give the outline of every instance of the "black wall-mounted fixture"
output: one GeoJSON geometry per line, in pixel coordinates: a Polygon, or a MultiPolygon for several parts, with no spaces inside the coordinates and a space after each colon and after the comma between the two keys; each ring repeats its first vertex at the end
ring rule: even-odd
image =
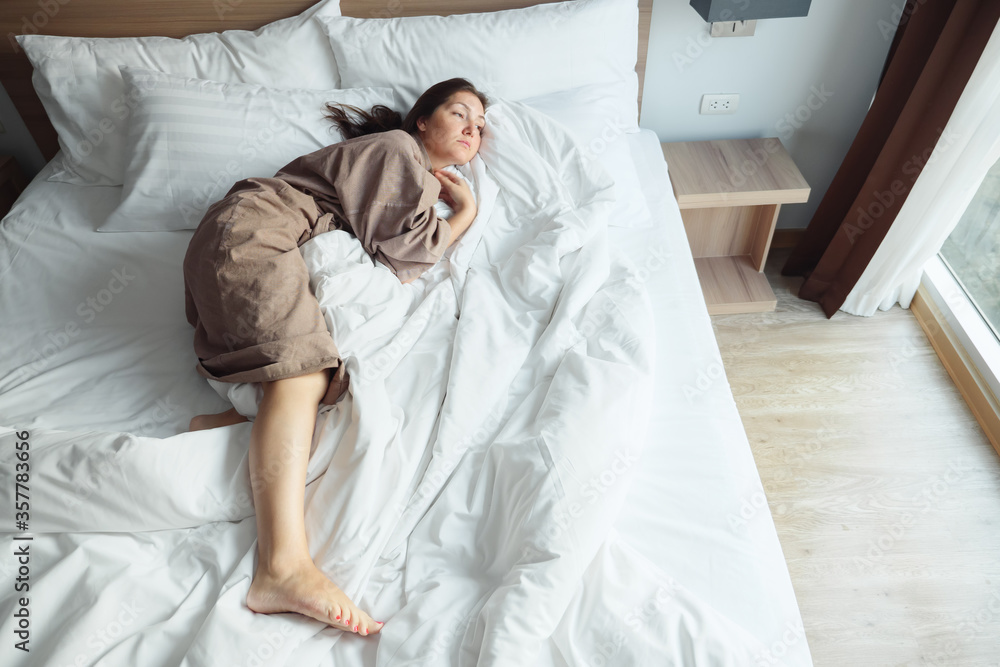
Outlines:
{"type": "Polygon", "coordinates": [[[690,0],[690,4],[708,23],[778,18],[799,17],[807,16],[812,0],[690,0]]]}

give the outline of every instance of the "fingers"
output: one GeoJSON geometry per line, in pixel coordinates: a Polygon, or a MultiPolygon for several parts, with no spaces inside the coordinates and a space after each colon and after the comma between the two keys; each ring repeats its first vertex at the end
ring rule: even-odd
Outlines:
{"type": "Polygon", "coordinates": [[[438,170],[432,173],[438,178],[441,185],[441,190],[440,197],[448,206],[454,210],[464,209],[468,206],[474,205],[474,197],[469,183],[462,178],[449,172],[441,170],[438,170]]]}
{"type": "Polygon", "coordinates": [[[435,172],[434,176],[437,178],[442,189],[442,193],[446,193],[450,190],[454,188],[456,184],[449,179],[445,178],[442,174],[435,172]]]}
{"type": "Polygon", "coordinates": [[[435,175],[438,179],[442,189],[442,193],[446,193],[455,196],[467,192],[471,194],[471,189],[466,180],[447,172],[435,173],[435,175]]]}
{"type": "Polygon", "coordinates": [[[448,173],[448,178],[446,179],[439,177],[439,181],[442,187],[442,194],[446,193],[455,196],[464,196],[466,193],[471,195],[471,189],[468,183],[463,179],[458,178],[448,173]]]}
{"type": "Polygon", "coordinates": [[[442,170],[434,171],[434,175],[440,178],[442,175],[452,182],[455,183],[459,183],[462,179],[450,172],[442,170]]]}

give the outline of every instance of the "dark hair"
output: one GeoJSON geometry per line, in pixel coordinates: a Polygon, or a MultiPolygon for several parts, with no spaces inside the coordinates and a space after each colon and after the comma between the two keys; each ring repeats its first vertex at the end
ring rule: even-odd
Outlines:
{"type": "Polygon", "coordinates": [[[476,95],[485,110],[489,103],[488,97],[479,91],[465,78],[453,78],[433,85],[419,97],[405,119],[398,113],[383,105],[376,105],[367,112],[357,107],[340,103],[326,103],[326,117],[338,127],[345,140],[374,133],[400,129],[414,135],[418,135],[417,120],[429,116],[455,93],[465,91],[476,95]]]}

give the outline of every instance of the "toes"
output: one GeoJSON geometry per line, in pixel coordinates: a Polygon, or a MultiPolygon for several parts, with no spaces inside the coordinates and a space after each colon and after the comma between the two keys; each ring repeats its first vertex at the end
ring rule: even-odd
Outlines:
{"type": "Polygon", "coordinates": [[[358,628],[358,633],[362,635],[374,634],[381,629],[381,625],[372,619],[371,617],[364,613],[362,613],[358,628]]]}
{"type": "Polygon", "coordinates": [[[363,627],[364,627],[363,618],[363,614],[358,609],[353,609],[350,614],[350,618],[347,623],[349,630],[360,634],[363,627]]]}
{"type": "Polygon", "coordinates": [[[330,612],[328,615],[331,620],[331,624],[336,625],[340,624],[343,619],[343,610],[341,606],[337,604],[333,604],[330,612]]]}
{"type": "Polygon", "coordinates": [[[353,631],[359,634],[366,634],[366,624],[365,622],[368,618],[366,614],[355,608],[356,609],[352,609],[350,625],[353,631]]]}
{"type": "Polygon", "coordinates": [[[352,627],[357,623],[351,621],[349,610],[337,604],[333,604],[330,610],[327,614],[327,623],[336,628],[346,631],[352,631],[352,627]]]}

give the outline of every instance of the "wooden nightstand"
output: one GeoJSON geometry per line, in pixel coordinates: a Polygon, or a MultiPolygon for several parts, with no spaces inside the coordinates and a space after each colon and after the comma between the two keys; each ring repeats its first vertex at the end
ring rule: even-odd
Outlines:
{"type": "Polygon", "coordinates": [[[20,194],[26,186],[27,182],[16,161],[11,155],[0,155],[0,218],[5,217],[20,194]]]}
{"type": "Polygon", "coordinates": [[[778,138],[667,143],[661,144],[710,315],[773,311],[776,305],[776,298],[762,272],[781,205],[788,203],[802,203],[808,200],[810,188],[778,138]]]}

